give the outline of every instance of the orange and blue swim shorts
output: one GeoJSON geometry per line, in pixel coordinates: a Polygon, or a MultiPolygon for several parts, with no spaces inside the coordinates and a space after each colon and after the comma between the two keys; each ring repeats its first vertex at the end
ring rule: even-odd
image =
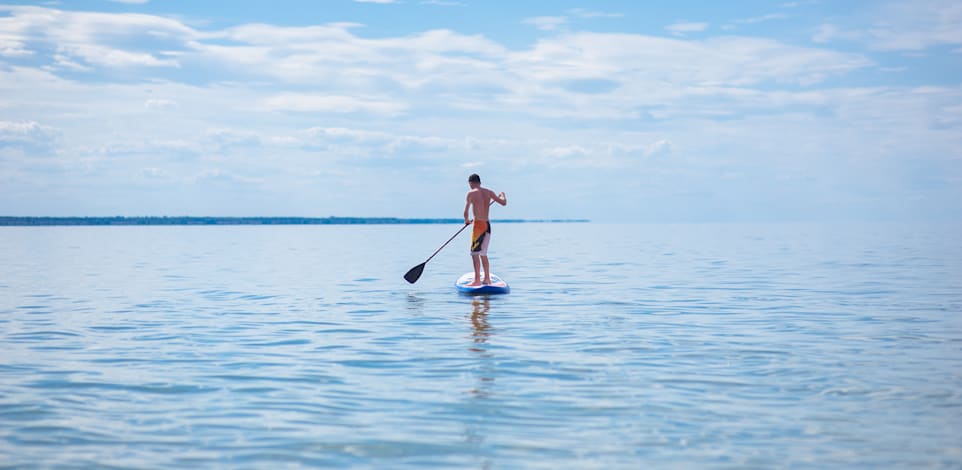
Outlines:
{"type": "Polygon", "coordinates": [[[486,256],[491,236],[491,226],[489,221],[475,220],[473,223],[473,227],[471,241],[471,255],[477,255],[486,256]]]}

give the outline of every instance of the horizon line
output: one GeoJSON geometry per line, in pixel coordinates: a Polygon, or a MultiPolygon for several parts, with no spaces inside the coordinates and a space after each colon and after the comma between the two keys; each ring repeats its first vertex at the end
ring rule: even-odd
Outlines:
{"type": "MultiPolygon", "coordinates": [[[[355,225],[448,224],[463,223],[463,219],[455,218],[410,218],[388,217],[349,217],[339,216],[317,217],[287,216],[0,216],[0,226],[69,226],[152,225],[355,225]]],[[[503,223],[588,223],[590,219],[492,219],[492,222],[503,223]]]]}

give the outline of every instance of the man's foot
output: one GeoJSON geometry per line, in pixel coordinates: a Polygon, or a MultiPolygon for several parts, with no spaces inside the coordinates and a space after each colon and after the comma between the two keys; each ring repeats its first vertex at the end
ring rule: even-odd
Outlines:
{"type": "Polygon", "coordinates": [[[485,285],[491,285],[491,281],[490,278],[486,278],[488,279],[485,279],[484,284],[485,285]]]}
{"type": "Polygon", "coordinates": [[[477,279],[472,282],[466,285],[468,287],[478,287],[482,285],[480,281],[480,280],[477,280],[477,279]]]}

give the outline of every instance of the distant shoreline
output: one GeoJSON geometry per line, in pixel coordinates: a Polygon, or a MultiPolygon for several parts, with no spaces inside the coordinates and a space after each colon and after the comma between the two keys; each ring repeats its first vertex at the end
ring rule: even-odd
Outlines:
{"type": "MultiPolygon", "coordinates": [[[[133,217],[118,216],[112,217],[40,217],[34,216],[26,217],[0,216],[0,226],[150,226],[173,225],[362,225],[415,224],[462,224],[464,220],[457,218],[404,218],[382,217],[327,217],[323,218],[301,217],[180,217],[155,216],[133,217]]],[[[550,219],[538,220],[516,219],[493,219],[494,223],[587,223],[588,219],[550,219]]]]}

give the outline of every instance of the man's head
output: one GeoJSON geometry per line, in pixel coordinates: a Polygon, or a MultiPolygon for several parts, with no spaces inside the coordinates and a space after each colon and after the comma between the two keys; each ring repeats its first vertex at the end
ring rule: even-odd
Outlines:
{"type": "Polygon", "coordinates": [[[468,179],[469,185],[473,188],[479,187],[481,183],[480,176],[477,174],[471,174],[468,179]]]}

